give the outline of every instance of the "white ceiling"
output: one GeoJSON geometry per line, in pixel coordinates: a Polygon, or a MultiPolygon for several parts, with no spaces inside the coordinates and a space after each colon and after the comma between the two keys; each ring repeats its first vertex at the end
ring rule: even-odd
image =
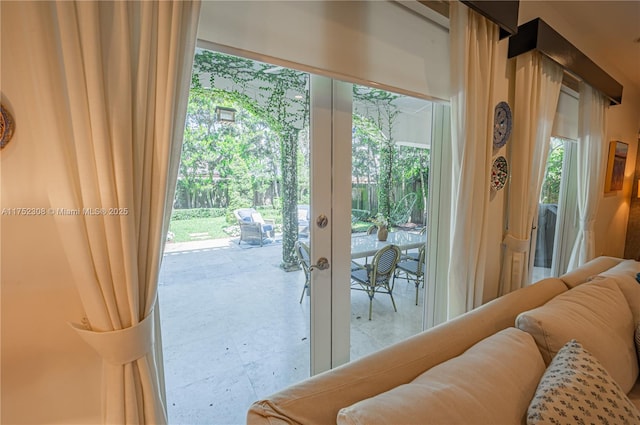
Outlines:
{"type": "MultiPolygon", "coordinates": [[[[539,16],[624,86],[633,85],[640,94],[640,43],[635,40],[640,39],[640,1],[636,0],[621,1],[617,0],[585,0],[575,1],[520,0],[519,25],[539,16]]],[[[629,91],[623,91],[623,103],[625,94],[629,91]]]]}

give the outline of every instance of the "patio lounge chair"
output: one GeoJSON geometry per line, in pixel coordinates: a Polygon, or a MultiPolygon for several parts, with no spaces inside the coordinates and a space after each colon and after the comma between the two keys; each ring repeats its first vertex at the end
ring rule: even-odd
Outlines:
{"type": "Polygon", "coordinates": [[[244,241],[248,243],[252,243],[259,242],[260,246],[263,246],[264,241],[269,238],[273,238],[275,233],[275,220],[266,220],[262,218],[261,214],[252,208],[244,208],[234,210],[234,214],[240,227],[240,237],[238,244],[244,241]]]}

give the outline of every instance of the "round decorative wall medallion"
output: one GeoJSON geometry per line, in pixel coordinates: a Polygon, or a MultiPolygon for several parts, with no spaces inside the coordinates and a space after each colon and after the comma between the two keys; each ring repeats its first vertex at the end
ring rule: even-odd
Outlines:
{"type": "Polygon", "coordinates": [[[506,158],[503,156],[498,156],[494,161],[492,167],[491,188],[497,191],[501,189],[505,186],[508,176],[508,164],[506,158]]]}
{"type": "Polygon", "coordinates": [[[499,148],[505,145],[511,133],[512,125],[512,112],[507,102],[501,102],[496,105],[494,112],[493,144],[495,148],[499,148]]]}
{"type": "Polygon", "coordinates": [[[13,134],[15,126],[13,119],[9,113],[4,106],[0,105],[0,149],[4,148],[10,140],[13,134]]]}

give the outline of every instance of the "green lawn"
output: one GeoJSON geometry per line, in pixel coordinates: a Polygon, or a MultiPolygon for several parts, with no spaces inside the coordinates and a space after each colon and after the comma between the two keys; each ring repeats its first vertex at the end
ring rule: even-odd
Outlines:
{"type": "MultiPolygon", "coordinates": [[[[169,226],[169,232],[173,232],[173,237],[172,242],[185,242],[212,239],[235,237],[239,236],[239,226],[228,224],[224,216],[219,217],[201,217],[178,220],[172,219],[169,226]]],[[[260,208],[259,211],[265,219],[275,219],[277,224],[281,223],[282,219],[277,210],[274,209],[260,208]]]]}
{"type": "MultiPolygon", "coordinates": [[[[239,227],[227,224],[225,217],[207,217],[203,218],[195,218],[180,220],[173,220],[170,222],[169,231],[173,233],[173,237],[172,242],[184,242],[222,238],[235,237],[239,236],[239,227]]],[[[352,232],[364,232],[372,223],[359,221],[352,225],[352,232]]],[[[275,219],[277,224],[281,222],[281,217],[277,216],[277,211],[273,210],[269,211],[260,210],[264,218],[275,219]]]]}
{"type": "Polygon", "coordinates": [[[186,220],[172,220],[168,230],[174,234],[173,242],[184,242],[208,239],[226,238],[232,236],[222,230],[229,227],[224,217],[209,217],[207,218],[194,218],[186,220]]]}

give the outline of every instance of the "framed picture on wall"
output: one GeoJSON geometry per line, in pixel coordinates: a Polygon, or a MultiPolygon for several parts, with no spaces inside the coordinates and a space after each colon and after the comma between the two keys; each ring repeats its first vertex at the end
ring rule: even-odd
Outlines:
{"type": "Polygon", "coordinates": [[[622,190],[628,149],[628,144],[620,141],[611,141],[609,148],[608,157],[605,180],[605,193],[622,190]]]}

